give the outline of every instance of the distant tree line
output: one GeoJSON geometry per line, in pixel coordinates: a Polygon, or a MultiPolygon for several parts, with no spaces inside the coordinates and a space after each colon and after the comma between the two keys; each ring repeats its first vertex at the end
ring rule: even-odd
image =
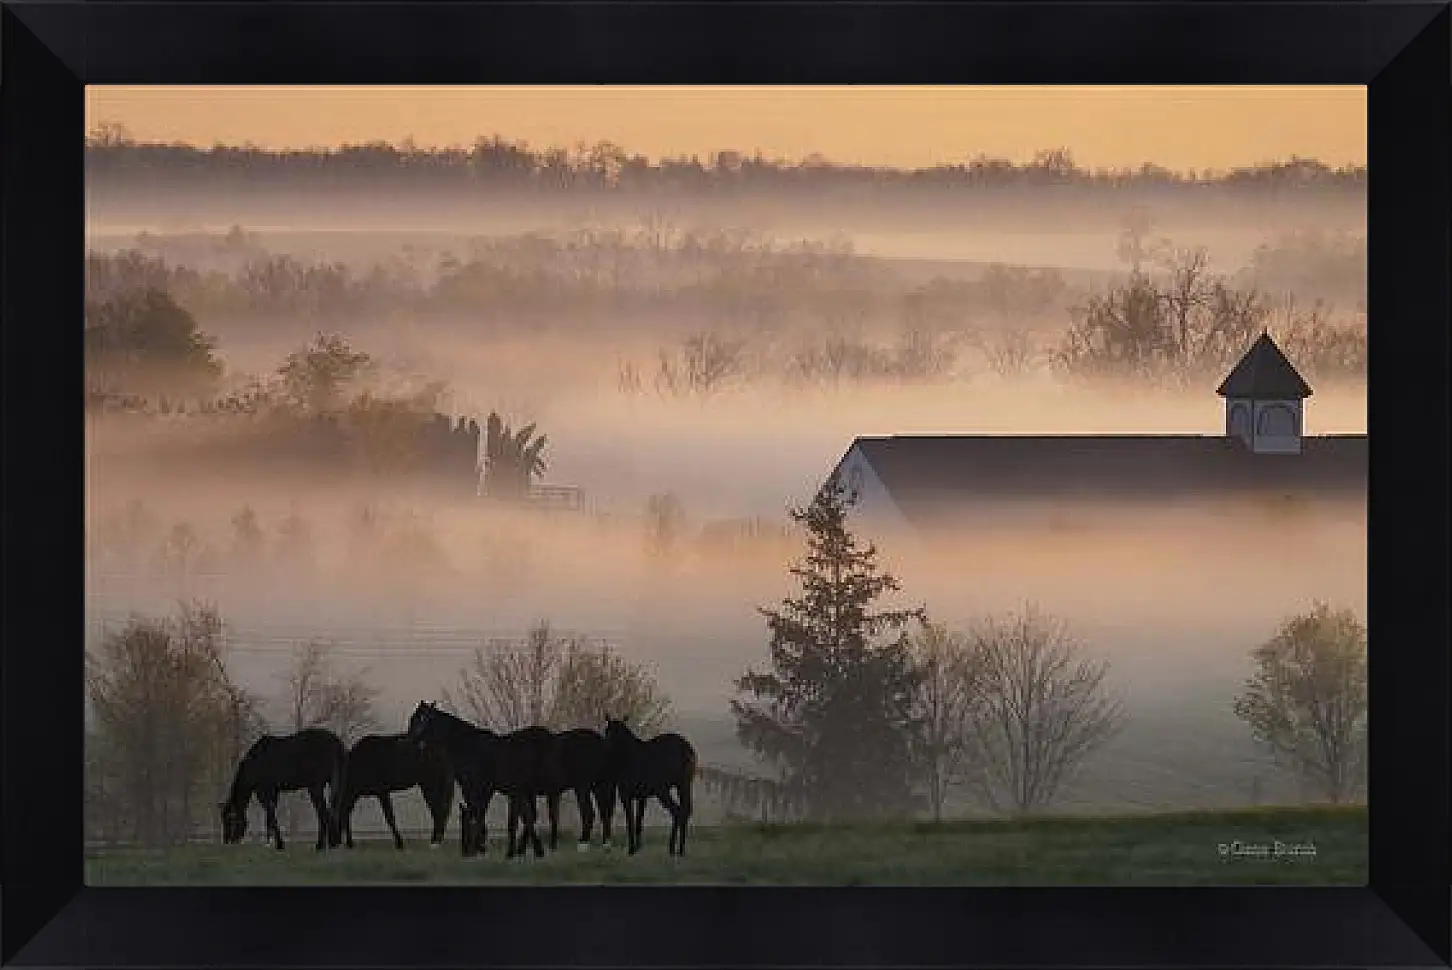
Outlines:
{"type": "Polygon", "coordinates": [[[659,224],[472,240],[454,250],[413,251],[368,263],[309,261],[251,246],[235,250],[219,236],[208,251],[165,237],[138,236],[130,249],[88,254],[87,297],[98,304],[130,291],[164,290],[189,310],[207,320],[247,320],[252,327],[300,318],[321,322],[385,318],[394,312],[447,319],[483,331],[503,329],[588,329],[594,324],[640,328],[683,317],[711,319],[720,326],[758,332],[814,325],[827,328],[898,321],[927,324],[936,320],[977,316],[994,323],[1057,309],[1068,289],[1055,271],[993,266],[978,280],[936,280],[920,285],[899,278],[880,261],[856,256],[847,240],[778,242],[753,233],[680,229],[659,224]]]}
{"type": "Polygon", "coordinates": [[[870,188],[891,190],[1076,186],[1100,189],[1170,188],[1202,193],[1207,187],[1278,191],[1329,190],[1358,195],[1366,190],[1365,166],[1332,167],[1314,159],[1297,157],[1224,170],[1180,172],[1149,163],[1133,168],[1086,168],[1077,164],[1068,148],[1045,148],[1024,165],[982,154],[958,163],[911,169],[842,165],[816,154],[794,162],[730,149],[653,161],[609,141],[566,147],[537,148],[495,134],[478,137],[471,146],[429,148],[378,141],[341,147],[274,150],[227,145],[203,146],[135,142],[121,125],[107,124],[96,127],[86,138],[86,176],[103,180],[142,175],[172,179],[326,179],[333,182],[383,177],[517,192],[527,187],[546,192],[587,190],[629,193],[651,191],[761,193],[870,188]]]}
{"type": "Polygon", "coordinates": [[[359,275],[343,263],[307,265],[289,256],[249,255],[230,270],[177,266],[138,250],[88,256],[87,353],[98,375],[124,369],[141,376],[137,354],[203,378],[215,373],[212,339],[187,329],[171,304],[220,322],[240,314],[258,322],[365,318],[392,308],[453,321],[463,312],[480,328],[580,328],[621,322],[678,330],[682,319],[711,321],[646,360],[620,361],[619,386],[624,393],[656,392],[664,396],[703,395],[768,376],[799,384],[949,379],[973,360],[1007,376],[1050,365],[1079,376],[1176,376],[1197,381],[1229,363],[1259,328],[1270,328],[1312,379],[1365,374],[1365,238],[1307,233],[1256,250],[1249,267],[1234,274],[1212,273],[1204,249],[1177,249],[1163,240],[1135,238],[1123,251],[1130,275],[1099,289],[1072,289],[1058,271],[991,265],[975,278],[909,283],[840,244],[775,244],[747,234],[693,235],[662,226],[475,242],[469,261],[443,255],[432,269],[415,262],[359,275]]]}

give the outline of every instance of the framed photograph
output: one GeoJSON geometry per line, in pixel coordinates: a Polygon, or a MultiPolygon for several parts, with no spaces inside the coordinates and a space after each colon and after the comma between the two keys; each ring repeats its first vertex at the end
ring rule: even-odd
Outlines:
{"type": "Polygon", "coordinates": [[[1447,433],[1450,14],[1445,4],[610,5],[13,3],[1,10],[4,556],[2,961],[25,965],[1448,966],[1447,433]]]}

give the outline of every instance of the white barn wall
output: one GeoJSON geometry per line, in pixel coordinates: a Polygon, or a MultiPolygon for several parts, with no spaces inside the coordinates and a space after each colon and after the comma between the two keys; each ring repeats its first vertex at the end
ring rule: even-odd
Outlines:
{"type": "Polygon", "coordinates": [[[860,524],[864,530],[876,536],[911,531],[908,523],[861,449],[855,443],[837,464],[835,471],[845,483],[851,483],[855,473],[860,472],[861,476],[857,500],[849,512],[849,519],[860,524]]]}

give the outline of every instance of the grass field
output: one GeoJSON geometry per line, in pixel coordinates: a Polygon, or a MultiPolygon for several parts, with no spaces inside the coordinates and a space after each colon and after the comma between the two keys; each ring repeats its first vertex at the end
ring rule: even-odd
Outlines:
{"type": "Polygon", "coordinates": [[[237,846],[195,845],[163,850],[119,849],[87,852],[87,883],[93,885],[552,884],[1044,885],[1210,885],[1255,884],[1364,885],[1367,871],[1367,816],[1364,808],[1291,808],[1130,816],[827,827],[805,825],[705,827],[693,829],[685,859],[667,856],[664,829],[647,829],[644,851],[632,858],[618,847],[579,853],[563,831],[560,851],[542,858],[503,859],[501,838],[493,838],[484,858],[462,859],[456,840],[434,851],[414,839],[400,852],[387,841],[360,843],[356,849],[315,854],[310,839],[295,840],[281,853],[251,841],[237,846]],[[1314,846],[1315,855],[1248,855],[1245,846],[1265,846],[1272,854],[1276,843],[1314,846]]]}

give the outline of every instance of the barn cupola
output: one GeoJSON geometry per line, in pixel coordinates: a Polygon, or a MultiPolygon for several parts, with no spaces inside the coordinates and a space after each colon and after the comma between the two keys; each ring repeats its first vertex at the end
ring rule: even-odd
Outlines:
{"type": "Polygon", "coordinates": [[[1217,394],[1226,400],[1226,435],[1239,440],[1254,453],[1279,454],[1298,454],[1301,450],[1304,402],[1312,393],[1311,389],[1267,333],[1263,332],[1217,389],[1217,394]]]}

